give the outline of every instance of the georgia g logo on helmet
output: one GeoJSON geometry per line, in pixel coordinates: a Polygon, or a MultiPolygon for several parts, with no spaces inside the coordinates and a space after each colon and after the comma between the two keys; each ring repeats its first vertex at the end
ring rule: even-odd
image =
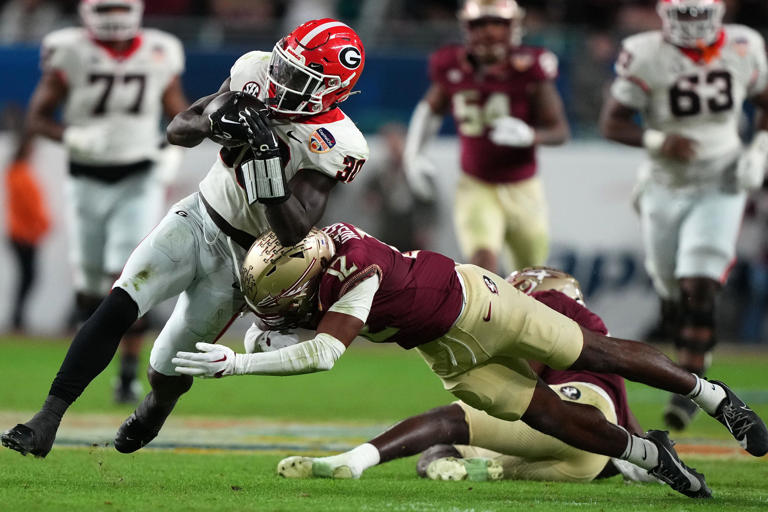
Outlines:
{"type": "Polygon", "coordinates": [[[359,49],[353,46],[347,46],[342,49],[339,53],[339,60],[342,65],[348,69],[352,70],[358,68],[362,61],[362,56],[359,49]]]}

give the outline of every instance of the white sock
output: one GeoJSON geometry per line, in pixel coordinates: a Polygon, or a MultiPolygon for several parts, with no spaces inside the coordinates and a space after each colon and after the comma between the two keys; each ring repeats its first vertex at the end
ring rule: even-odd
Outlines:
{"type": "Polygon", "coordinates": [[[696,384],[692,390],[686,396],[692,400],[704,410],[711,415],[715,413],[719,405],[726,397],[725,390],[720,386],[701,378],[697,375],[693,374],[696,379],[696,384]]]}
{"type": "Polygon", "coordinates": [[[656,446],[653,442],[635,435],[628,433],[628,442],[627,447],[620,458],[647,470],[655,468],[658,464],[658,450],[656,446]]]}
{"type": "Polygon", "coordinates": [[[356,478],[360,476],[365,470],[379,463],[380,459],[380,455],[376,447],[369,443],[364,443],[347,452],[332,456],[317,458],[313,459],[328,464],[335,468],[341,466],[348,466],[356,478]]]}

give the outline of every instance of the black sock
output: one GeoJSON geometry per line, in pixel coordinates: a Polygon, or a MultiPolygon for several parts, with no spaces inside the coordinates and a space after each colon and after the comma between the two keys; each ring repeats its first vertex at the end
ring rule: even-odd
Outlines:
{"type": "Polygon", "coordinates": [[[52,384],[49,394],[60,398],[68,404],[74,402],[92,380],[106,368],[114,355],[123,335],[138,317],[138,307],[131,297],[122,288],[114,288],[75,336],[57,375],[52,384]]]}
{"type": "Polygon", "coordinates": [[[132,354],[122,354],[120,361],[120,385],[122,389],[129,389],[136,377],[138,362],[137,356],[132,354]]]}

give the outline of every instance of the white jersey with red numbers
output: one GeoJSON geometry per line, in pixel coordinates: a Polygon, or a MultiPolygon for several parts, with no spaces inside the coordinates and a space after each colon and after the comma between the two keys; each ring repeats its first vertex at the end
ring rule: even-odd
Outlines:
{"type": "Polygon", "coordinates": [[[734,163],[741,149],[741,143],[738,133],[738,122],[744,100],[763,91],[768,83],[768,67],[764,39],[755,31],[742,25],[726,25],[720,38],[714,46],[717,52],[708,62],[689,56],[686,51],[665,41],[660,31],[641,33],[625,39],[616,66],[617,77],[611,89],[612,95],[621,103],[642,113],[646,127],[691,138],[697,142],[696,159],[689,164],[674,162],[657,155],[651,155],[652,175],[657,183],[672,186],[704,184],[721,184],[727,177],[723,175],[734,163]]]}
{"type": "MultiPolygon", "coordinates": [[[[286,177],[289,181],[299,170],[314,170],[344,183],[350,183],[361,169],[369,154],[367,142],[352,120],[337,107],[318,115],[292,118],[272,119],[271,126],[279,142],[286,177]]],[[[234,227],[256,237],[269,228],[263,206],[258,203],[249,205],[244,188],[238,182],[238,161],[228,161],[224,156],[229,150],[220,152],[219,157],[199,186],[200,192],[211,207],[234,227]]],[[[270,57],[270,52],[254,51],[241,56],[231,68],[230,90],[242,91],[256,96],[264,102],[267,98],[269,81],[267,73],[270,57]]]]}
{"type": "Polygon", "coordinates": [[[162,96],[170,81],[184,70],[184,54],[180,41],[174,36],[157,30],[147,29],[140,32],[126,51],[117,53],[91,38],[84,28],[65,28],[48,34],[42,44],[42,68],[59,74],[68,87],[68,95],[63,110],[63,120],[66,125],[79,126],[101,125],[108,136],[109,144],[100,154],[86,156],[72,152],[69,158],[75,162],[90,165],[112,165],[127,164],[155,157],[161,140],[160,123],[162,112],[162,96]]]}

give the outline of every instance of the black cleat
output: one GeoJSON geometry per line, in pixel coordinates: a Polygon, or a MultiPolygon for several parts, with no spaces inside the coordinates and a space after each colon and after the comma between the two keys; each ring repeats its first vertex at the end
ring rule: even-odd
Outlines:
{"type": "Polygon", "coordinates": [[[679,458],[673,447],[674,443],[670,440],[666,431],[650,430],[645,437],[657,446],[659,464],[647,472],[651,475],[667,484],[673,489],[691,498],[711,498],[712,494],[705,481],[704,475],[685,465],[679,458]]]}
{"type": "Polygon", "coordinates": [[[123,423],[118,430],[114,441],[114,445],[117,450],[122,453],[133,453],[146,445],[154,439],[158,434],[162,426],[163,422],[154,426],[145,424],[138,416],[135,410],[123,423]]]}
{"type": "Polygon", "coordinates": [[[19,452],[23,455],[31,454],[37,457],[44,458],[50,451],[52,447],[56,432],[56,428],[48,435],[42,435],[25,424],[17,424],[16,426],[0,435],[0,439],[3,446],[19,452]]]}
{"type": "Polygon", "coordinates": [[[749,407],[725,384],[713,379],[710,383],[721,386],[725,391],[726,397],[718,407],[716,413],[712,416],[725,426],[744,450],[755,456],[760,457],[768,453],[768,429],[762,419],[749,407]]]}
{"type": "Polygon", "coordinates": [[[677,394],[673,394],[664,412],[663,419],[666,426],[673,430],[684,430],[692,421],[700,409],[697,404],[688,398],[677,394]]]}

